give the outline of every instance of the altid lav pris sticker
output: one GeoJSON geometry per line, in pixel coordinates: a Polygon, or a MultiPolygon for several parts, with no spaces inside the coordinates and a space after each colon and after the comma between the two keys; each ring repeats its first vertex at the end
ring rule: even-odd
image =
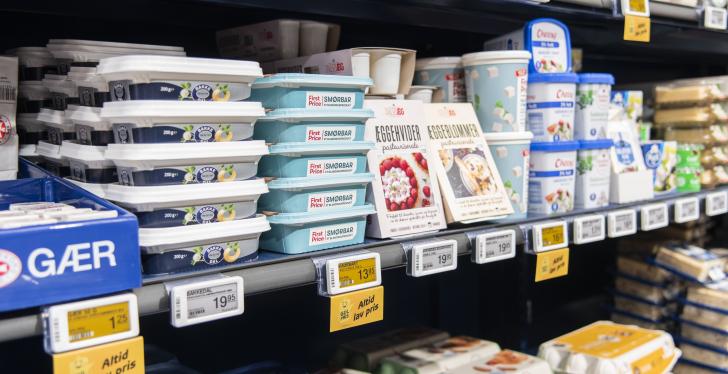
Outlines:
{"type": "Polygon", "coordinates": [[[436,156],[435,162],[430,165],[437,178],[442,191],[444,205],[447,222],[471,222],[500,217],[513,213],[507,194],[489,149],[483,136],[482,131],[472,105],[468,103],[454,104],[424,104],[424,109],[430,153],[436,156]]]}
{"type": "Polygon", "coordinates": [[[365,100],[364,107],[374,110],[375,116],[366,122],[365,139],[376,142],[375,149],[368,152],[368,167],[376,176],[367,196],[369,201],[376,204],[377,214],[370,216],[367,228],[367,236],[385,238],[443,229],[446,225],[441,197],[437,178],[431,167],[437,160],[427,147],[429,140],[424,114],[423,104],[419,101],[409,100],[365,100]]]}

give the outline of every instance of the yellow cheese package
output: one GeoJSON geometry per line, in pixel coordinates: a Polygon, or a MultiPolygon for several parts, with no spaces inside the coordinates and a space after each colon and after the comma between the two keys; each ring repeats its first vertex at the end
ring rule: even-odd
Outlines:
{"type": "Polygon", "coordinates": [[[554,371],[570,373],[614,374],[629,373],[652,374],[662,374],[670,371],[681,355],[680,350],[675,347],[674,342],[670,334],[660,330],[650,330],[631,325],[623,325],[614,323],[610,321],[599,321],[544,343],[539,347],[539,356],[547,361],[554,371]]]}
{"type": "Polygon", "coordinates": [[[655,261],[660,265],[682,277],[701,282],[711,283],[720,281],[726,278],[724,267],[725,260],[706,250],[698,246],[669,243],[660,247],[656,256],[655,261]]]}
{"type": "Polygon", "coordinates": [[[684,353],[684,359],[690,362],[698,363],[710,367],[716,372],[724,372],[728,371],[728,351],[715,348],[700,344],[695,344],[691,342],[683,341],[681,344],[681,348],[684,353]]]}
{"type": "Polygon", "coordinates": [[[687,108],[671,109],[660,109],[656,111],[653,118],[653,122],[656,127],[679,126],[707,126],[715,124],[725,123],[728,119],[728,115],[720,104],[713,104],[708,106],[687,108]]]}
{"type": "Polygon", "coordinates": [[[706,84],[702,85],[694,85],[678,87],[672,86],[657,86],[655,89],[655,104],[660,107],[669,107],[690,105],[701,104],[705,104],[720,101],[724,101],[726,97],[725,93],[721,91],[717,84],[706,84]]]}
{"type": "MultiPolygon", "coordinates": [[[[637,257],[626,256],[620,255],[617,259],[617,269],[620,273],[654,283],[661,284],[668,281],[671,281],[673,278],[672,274],[665,270],[656,266],[652,265],[637,257]]],[[[624,245],[626,247],[630,247],[626,243],[620,242],[620,245],[624,245]]]]}

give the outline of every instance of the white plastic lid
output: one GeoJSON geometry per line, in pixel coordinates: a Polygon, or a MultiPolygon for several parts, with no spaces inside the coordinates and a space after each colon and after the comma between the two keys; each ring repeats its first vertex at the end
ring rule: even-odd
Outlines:
{"type": "Polygon", "coordinates": [[[38,155],[54,160],[58,162],[64,161],[64,158],[61,156],[60,151],[61,146],[49,143],[43,141],[39,141],[36,148],[36,151],[38,155]]]}
{"type": "Polygon", "coordinates": [[[105,79],[101,76],[95,73],[95,68],[92,68],[86,71],[70,71],[67,76],[69,80],[73,82],[76,86],[89,87],[95,88],[99,91],[104,92],[109,92],[108,84],[105,79]]]}
{"type": "Polygon", "coordinates": [[[107,58],[102,60],[97,67],[97,72],[102,75],[107,81],[124,80],[131,80],[135,83],[147,83],[153,80],[168,79],[174,80],[176,79],[227,82],[236,83],[251,83],[257,78],[262,76],[262,70],[258,62],[218,59],[141,55],[133,55],[107,58]]]}
{"type": "Polygon", "coordinates": [[[5,53],[9,55],[17,56],[19,60],[19,65],[27,67],[40,67],[53,65],[55,64],[55,60],[53,56],[46,47],[20,47],[8,50],[5,53]]]}
{"type": "Polygon", "coordinates": [[[258,162],[262,156],[268,154],[268,148],[263,141],[247,141],[200,143],[143,144],[109,144],[106,153],[106,158],[114,161],[117,166],[149,169],[158,167],[188,165],[213,164],[219,163],[224,164],[258,162]]]}
{"type": "Polygon", "coordinates": [[[527,63],[531,58],[531,53],[524,50],[508,50],[506,51],[490,51],[470,53],[462,56],[464,66],[470,66],[484,64],[516,62],[523,63],[527,63]]]}
{"type": "Polygon", "coordinates": [[[101,118],[100,114],[102,109],[97,107],[80,106],[71,112],[70,119],[73,123],[92,127],[96,130],[102,131],[111,130],[111,123],[101,118]]]}
{"type": "Polygon", "coordinates": [[[67,178],[63,178],[67,181],[76,185],[89,192],[90,192],[99,197],[104,198],[106,197],[106,191],[109,185],[110,184],[98,183],[90,183],[82,182],[67,178]]]}
{"type": "Polygon", "coordinates": [[[36,144],[21,144],[19,147],[19,156],[24,157],[35,157],[39,156],[36,150],[37,146],[36,144]]]}
{"type": "Polygon", "coordinates": [[[60,155],[69,159],[76,160],[86,164],[93,168],[98,168],[113,167],[114,163],[111,161],[106,159],[105,155],[106,146],[95,146],[78,144],[72,141],[62,141],[62,145],[60,151],[60,155]]]}
{"type": "Polygon", "coordinates": [[[156,186],[129,186],[114,184],[108,185],[106,198],[137,211],[151,211],[157,209],[204,204],[213,204],[257,200],[261,194],[268,193],[268,188],[263,178],[249,180],[214,183],[156,186]]]}
{"type": "Polygon", "coordinates": [[[115,42],[72,39],[50,39],[48,43],[50,45],[56,45],[61,44],[83,46],[98,46],[102,47],[125,48],[147,49],[154,50],[184,51],[184,47],[175,46],[142,44],[115,42]]]}
{"type": "Polygon", "coordinates": [[[533,138],[533,133],[528,131],[523,132],[499,132],[485,133],[484,136],[488,144],[492,144],[510,142],[516,143],[525,142],[530,142],[533,138]]]}
{"type": "Polygon", "coordinates": [[[50,45],[47,46],[49,50],[55,58],[64,59],[71,59],[75,62],[97,62],[104,58],[120,56],[145,54],[154,55],[177,56],[186,56],[185,51],[178,51],[156,50],[133,48],[120,48],[97,46],[86,46],[78,45],[58,44],[50,45]]]}
{"type": "Polygon", "coordinates": [[[122,101],[106,102],[100,114],[103,119],[113,123],[135,123],[150,126],[155,123],[253,123],[259,118],[265,116],[265,112],[260,102],[230,102],[196,101],[154,100],[136,100],[134,101],[122,101]]]}
{"type": "Polygon", "coordinates": [[[78,96],[76,83],[67,79],[67,76],[63,75],[46,74],[43,79],[42,83],[50,92],[55,93],[62,93],[67,95],[70,97],[76,97],[78,96]]]}
{"type": "Polygon", "coordinates": [[[42,100],[46,99],[50,97],[50,92],[47,87],[43,85],[42,81],[20,81],[19,84],[18,96],[30,100],[42,100]]]}
{"type": "Polygon", "coordinates": [[[226,242],[238,240],[270,230],[270,226],[264,215],[257,215],[252,218],[204,224],[158,228],[139,228],[139,244],[143,249],[145,253],[164,253],[163,249],[157,248],[183,248],[213,242],[226,242]]]}
{"type": "Polygon", "coordinates": [[[462,68],[462,58],[459,56],[449,56],[445,57],[440,57],[417,59],[416,62],[415,70],[440,69],[449,69],[462,68]]]}
{"type": "Polygon", "coordinates": [[[55,110],[45,108],[41,108],[37,115],[37,119],[42,122],[49,126],[62,128],[65,131],[73,131],[73,123],[68,120],[65,115],[65,111],[55,110]]]}

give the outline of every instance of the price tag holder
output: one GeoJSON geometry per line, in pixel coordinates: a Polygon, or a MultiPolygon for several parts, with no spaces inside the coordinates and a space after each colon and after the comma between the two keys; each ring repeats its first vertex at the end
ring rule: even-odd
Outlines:
{"type": "Polygon", "coordinates": [[[646,17],[650,17],[650,13],[649,0],[620,0],[621,4],[622,14],[626,16],[629,15],[633,16],[646,17]]]}
{"type": "Polygon", "coordinates": [[[644,206],[641,209],[641,231],[648,231],[669,226],[669,221],[668,208],[666,203],[657,203],[644,206]]]}
{"type": "Polygon", "coordinates": [[[508,259],[515,257],[516,247],[516,232],[512,229],[477,234],[475,238],[475,249],[473,252],[472,260],[478,264],[483,264],[508,259]]]}
{"type": "Polygon", "coordinates": [[[606,237],[605,219],[603,215],[595,214],[597,215],[589,215],[575,218],[573,222],[574,240],[574,244],[584,244],[604,240],[606,237]]]}
{"type": "Polygon", "coordinates": [[[567,247],[569,245],[568,238],[568,224],[564,221],[551,221],[533,225],[531,230],[533,241],[533,248],[534,252],[540,252],[567,247]]]}
{"type": "Polygon", "coordinates": [[[569,259],[569,248],[564,248],[540,253],[537,254],[535,276],[535,282],[538,282],[568,275],[569,259]]]}
{"type": "Polygon", "coordinates": [[[407,274],[414,277],[418,277],[455,270],[457,267],[457,241],[450,239],[437,239],[432,241],[409,243],[404,243],[403,246],[407,254],[408,261],[407,274]]]}
{"type": "Polygon", "coordinates": [[[129,293],[118,295],[52,306],[44,309],[44,345],[47,353],[59,353],[138,336],[139,332],[139,325],[137,301],[136,295],[129,293]]]}
{"type": "Polygon", "coordinates": [[[697,197],[690,197],[676,200],[674,204],[674,221],[677,223],[683,223],[693,221],[699,219],[700,215],[699,201],[697,197]]]}
{"type": "Polygon", "coordinates": [[[166,284],[170,297],[170,304],[171,324],[175,327],[182,327],[240,315],[244,313],[244,282],[241,276],[232,276],[216,275],[207,277],[179,281],[166,284]]]}
{"type": "Polygon", "coordinates": [[[703,23],[704,27],[709,29],[726,30],[728,23],[728,12],[725,8],[721,8],[712,6],[705,6],[703,10],[703,23]]]}
{"type": "Polygon", "coordinates": [[[614,238],[636,234],[637,230],[637,226],[636,211],[632,209],[624,209],[608,213],[607,216],[608,238],[614,238]]]}
{"type": "Polygon", "coordinates": [[[330,296],[377,286],[381,285],[381,266],[379,253],[373,252],[364,253],[334,258],[326,260],[325,264],[326,284],[326,293],[330,296]]]}
{"type": "Polygon", "coordinates": [[[728,191],[722,191],[720,192],[715,192],[707,194],[705,199],[706,209],[706,215],[710,216],[714,216],[726,213],[728,212],[728,191]]]}
{"type": "Polygon", "coordinates": [[[140,336],[132,338],[64,353],[54,354],[52,356],[54,374],[81,374],[102,373],[145,374],[144,345],[143,337],[140,336]]]}

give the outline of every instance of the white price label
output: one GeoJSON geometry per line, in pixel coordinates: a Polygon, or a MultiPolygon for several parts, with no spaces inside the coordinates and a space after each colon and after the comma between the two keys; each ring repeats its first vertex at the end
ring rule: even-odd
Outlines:
{"type": "Polygon", "coordinates": [[[605,220],[603,215],[590,215],[581,217],[575,218],[573,223],[574,233],[574,244],[584,244],[604,240],[606,236],[605,220]]]}
{"type": "Polygon", "coordinates": [[[718,192],[710,193],[706,195],[706,215],[711,216],[719,215],[728,212],[728,191],[718,192]]]}
{"type": "Polygon", "coordinates": [[[621,0],[622,15],[628,15],[644,17],[650,17],[649,0],[621,0]]]}
{"type": "Polygon", "coordinates": [[[677,223],[683,223],[693,221],[699,219],[700,216],[699,201],[697,197],[693,197],[689,198],[685,198],[676,200],[674,206],[674,221],[677,223]]]}
{"type": "Polygon", "coordinates": [[[511,229],[480,234],[476,236],[475,245],[475,254],[474,259],[477,264],[482,264],[515,257],[516,241],[516,231],[511,229]]]}
{"type": "Polygon", "coordinates": [[[410,275],[417,277],[454,270],[457,268],[457,241],[453,240],[437,240],[439,241],[417,244],[412,246],[409,258],[410,262],[410,275]]]}
{"type": "Polygon", "coordinates": [[[636,219],[636,211],[632,209],[627,209],[623,210],[620,210],[608,213],[607,217],[608,223],[608,237],[613,238],[634,234],[637,232],[636,219]]]}
{"type": "Polygon", "coordinates": [[[365,253],[335,258],[326,260],[326,274],[327,294],[334,295],[377,286],[381,285],[381,266],[379,253],[373,252],[365,253]]]}
{"type": "Polygon", "coordinates": [[[185,280],[178,285],[172,286],[170,290],[171,310],[171,324],[176,327],[182,327],[244,314],[244,283],[242,278],[238,276],[217,276],[213,278],[189,282],[185,280]]]}
{"type": "Polygon", "coordinates": [[[643,206],[641,209],[641,231],[648,231],[668,226],[669,224],[668,208],[666,203],[659,203],[643,206]]]}
{"type": "Polygon", "coordinates": [[[550,250],[563,248],[568,246],[568,224],[564,221],[553,221],[532,225],[533,250],[536,252],[548,251],[550,250]]]}
{"type": "Polygon", "coordinates": [[[710,6],[705,6],[704,11],[704,17],[703,19],[705,28],[722,30],[726,30],[728,23],[728,12],[725,8],[721,8],[710,6]]]}

